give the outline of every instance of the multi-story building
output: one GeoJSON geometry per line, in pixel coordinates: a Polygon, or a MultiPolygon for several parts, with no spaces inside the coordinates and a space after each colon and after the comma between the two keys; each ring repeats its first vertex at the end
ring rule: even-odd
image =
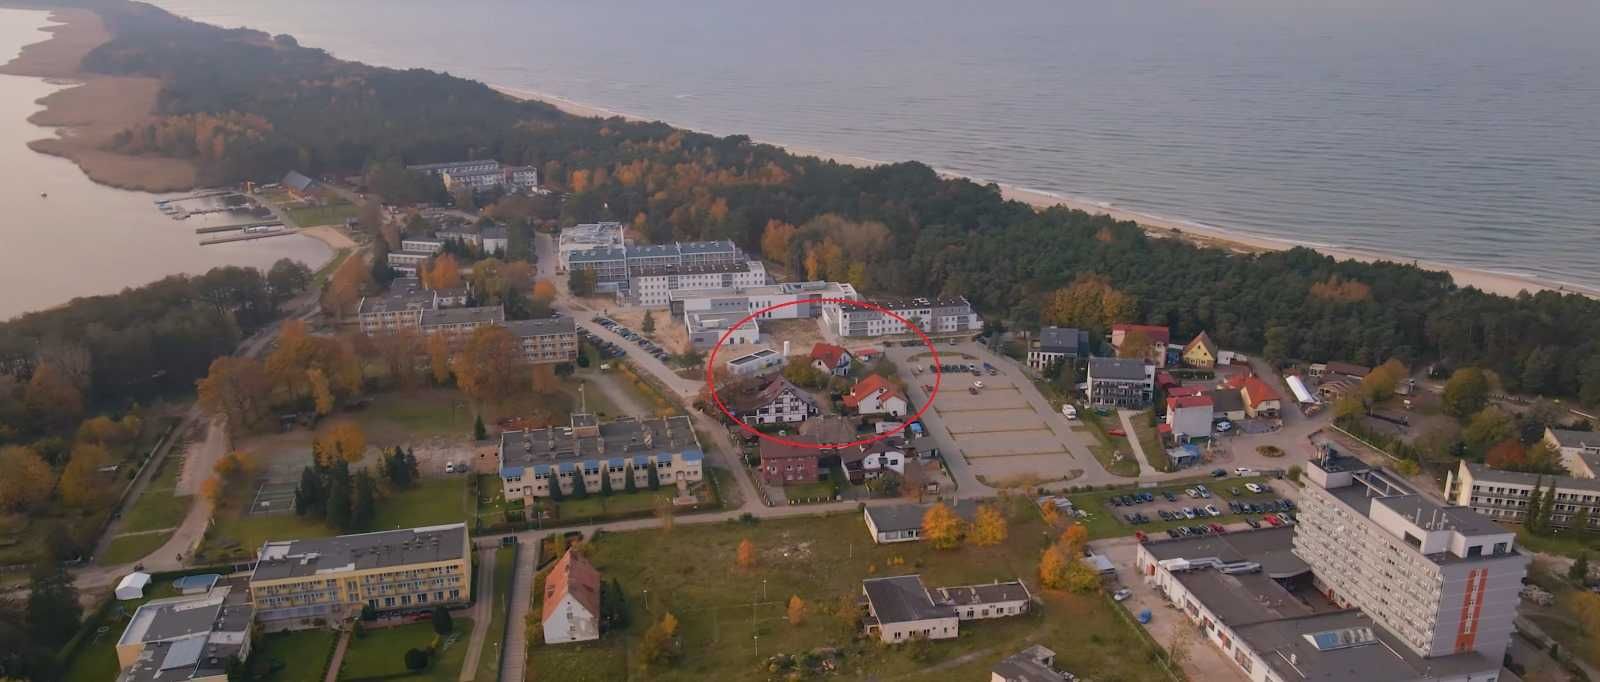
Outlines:
{"type": "Polygon", "coordinates": [[[571,317],[560,317],[513,321],[508,322],[504,325],[517,340],[523,361],[530,364],[543,364],[575,361],[579,350],[575,323],[571,317]]]}
{"type": "Polygon", "coordinates": [[[505,323],[505,314],[502,306],[483,306],[430,310],[424,311],[419,321],[419,329],[424,336],[445,335],[452,351],[461,349],[476,329],[505,323]]]}
{"type": "Polygon", "coordinates": [[[1396,475],[1368,467],[1353,458],[1329,454],[1307,464],[1298,524],[1294,537],[1294,554],[1315,569],[1318,589],[1338,605],[1359,608],[1393,634],[1406,649],[1423,659],[1474,653],[1493,663],[1497,670],[1512,633],[1521,584],[1530,558],[1516,551],[1514,532],[1464,507],[1440,505],[1413,491],[1396,475]]]}
{"type": "Polygon", "coordinates": [[[1551,428],[1547,427],[1541,443],[1554,450],[1560,457],[1562,464],[1570,474],[1576,477],[1594,479],[1600,471],[1600,433],[1551,428]]]}
{"type": "MultiPolygon", "coordinates": [[[[929,298],[880,298],[866,301],[891,312],[930,334],[976,333],[982,331],[982,321],[963,296],[929,298]]],[[[878,310],[844,304],[835,303],[823,305],[823,320],[828,333],[843,337],[875,337],[911,333],[910,329],[894,317],[878,310]]]]}
{"type": "Polygon", "coordinates": [[[115,646],[120,671],[117,682],[225,682],[229,679],[226,668],[229,659],[247,660],[251,650],[251,629],[254,613],[250,598],[243,586],[221,585],[201,594],[153,600],[143,604],[134,613],[115,646]]]}
{"type": "MultiPolygon", "coordinates": [[[[574,250],[564,254],[567,270],[590,270],[596,274],[596,291],[624,296],[635,296],[634,272],[644,277],[668,279],[651,279],[650,284],[659,287],[689,271],[694,273],[709,286],[720,286],[722,273],[712,269],[721,266],[736,266],[748,262],[743,253],[732,241],[709,241],[646,245],[624,244],[620,246],[605,245],[583,250],[574,250]]],[[[652,290],[652,301],[663,293],[685,287],[676,286],[652,290]]],[[[590,238],[605,239],[606,233],[596,229],[590,238]]],[[[765,271],[757,264],[760,282],[765,282],[765,271]]],[[[739,281],[729,271],[730,283],[739,281]]],[[[754,277],[747,269],[745,278],[754,277]]]]}
{"type": "Polygon", "coordinates": [[[450,162],[408,165],[407,170],[428,175],[441,176],[452,172],[459,173],[467,173],[491,171],[499,168],[500,164],[495,160],[470,160],[450,162]]]}
{"type": "Polygon", "coordinates": [[[418,278],[399,278],[394,280],[384,295],[363,297],[358,306],[358,318],[362,332],[369,335],[397,331],[401,329],[415,329],[420,326],[421,317],[424,311],[439,308],[436,291],[424,288],[418,278]]]}
{"type": "Polygon", "coordinates": [[[435,236],[438,240],[458,242],[478,250],[485,255],[493,255],[504,254],[508,249],[508,231],[499,225],[469,226],[462,225],[436,231],[435,236]]]}
{"type": "Polygon", "coordinates": [[[780,376],[759,384],[754,384],[743,390],[732,391],[723,399],[724,405],[745,424],[758,425],[800,422],[818,414],[820,410],[816,400],[812,395],[780,376]]]}
{"type": "Polygon", "coordinates": [[[561,230],[558,240],[558,262],[559,272],[565,273],[569,268],[569,258],[574,253],[592,250],[598,248],[621,248],[625,245],[624,228],[620,222],[598,222],[600,223],[581,224],[561,230]]]}
{"type": "Polygon", "coordinates": [[[1087,357],[1090,351],[1089,333],[1084,330],[1052,326],[1043,327],[1031,343],[1027,359],[1028,366],[1036,371],[1045,372],[1060,362],[1087,357]]]}
{"type": "Polygon", "coordinates": [[[262,546],[249,584],[251,596],[258,618],[264,622],[289,625],[323,619],[331,621],[353,616],[366,607],[382,612],[429,609],[439,605],[454,606],[471,601],[471,544],[465,523],[446,525],[305,540],[269,541],[262,546]]]}
{"type": "Polygon", "coordinates": [[[740,313],[746,315],[775,306],[784,306],[762,313],[757,320],[818,318],[827,304],[812,302],[821,299],[857,300],[861,298],[851,284],[815,281],[744,287],[734,287],[713,289],[678,290],[669,293],[668,300],[672,316],[685,316],[691,312],[740,313]]]}
{"type": "Polygon", "coordinates": [[[390,268],[405,275],[415,277],[426,262],[433,257],[433,253],[416,251],[390,251],[386,257],[386,261],[390,268]]]}
{"type": "Polygon", "coordinates": [[[1204,393],[1199,395],[1169,396],[1166,403],[1166,424],[1174,437],[1182,440],[1202,438],[1209,438],[1212,432],[1214,415],[1212,398],[1204,393]]]}
{"type": "Polygon", "coordinates": [[[653,308],[668,307],[672,292],[683,290],[719,289],[762,285],[767,282],[767,273],[763,264],[758,261],[722,262],[701,265],[672,265],[630,266],[629,291],[633,302],[641,306],[653,308]]]}
{"type": "Polygon", "coordinates": [[[676,481],[701,482],[704,454],[687,415],[649,419],[624,418],[602,424],[590,413],[573,413],[569,427],[503,432],[498,453],[499,470],[506,498],[528,501],[551,495],[551,485],[558,485],[562,495],[573,494],[581,480],[586,492],[601,492],[603,476],[613,490],[625,490],[630,477],[636,489],[649,486],[652,471],[660,485],[673,485],[676,481]]]}
{"type": "Polygon", "coordinates": [[[1521,523],[1525,521],[1534,489],[1541,490],[1541,495],[1553,491],[1552,506],[1548,520],[1553,526],[1578,527],[1588,518],[1588,528],[1600,527],[1600,479],[1507,471],[1490,468],[1484,465],[1462,461],[1447,484],[1445,493],[1455,504],[1469,507],[1475,512],[1496,521],[1521,523]]]}
{"type": "Polygon", "coordinates": [[[476,191],[498,190],[515,191],[535,191],[538,186],[538,172],[533,166],[504,166],[495,160],[474,160],[467,161],[412,165],[406,168],[412,171],[440,177],[447,189],[452,191],[464,188],[476,191]]]}
{"type": "Polygon", "coordinates": [[[1088,361],[1088,402],[1092,404],[1132,408],[1143,407],[1151,402],[1154,390],[1155,367],[1146,363],[1143,359],[1103,358],[1095,357],[1088,361]]]}
{"type": "Polygon", "coordinates": [[[567,255],[567,270],[593,271],[595,278],[595,291],[599,293],[618,293],[627,289],[628,275],[627,248],[618,246],[605,246],[586,250],[573,252],[567,255]]]}
{"type": "Polygon", "coordinates": [[[401,242],[401,250],[404,252],[414,253],[437,254],[443,250],[444,240],[436,238],[404,238],[401,242]]]}

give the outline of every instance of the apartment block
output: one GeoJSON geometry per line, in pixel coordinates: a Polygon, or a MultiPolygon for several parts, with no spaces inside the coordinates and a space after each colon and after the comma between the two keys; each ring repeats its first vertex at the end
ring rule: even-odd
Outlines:
{"type": "Polygon", "coordinates": [[[569,426],[502,432],[498,455],[499,470],[506,499],[530,500],[551,495],[552,486],[558,486],[562,496],[574,493],[580,479],[587,493],[601,492],[603,476],[613,490],[625,490],[631,477],[635,489],[648,487],[652,470],[661,485],[673,485],[676,481],[697,482],[702,481],[704,454],[688,416],[647,419],[625,418],[601,424],[592,414],[573,413],[569,426]]]}
{"type": "Polygon", "coordinates": [[[703,265],[662,265],[630,267],[630,279],[629,290],[634,303],[645,307],[660,308],[669,307],[671,292],[683,290],[697,290],[755,286],[766,284],[768,275],[763,264],[758,261],[722,262],[703,265]]]}
{"type": "Polygon", "coordinates": [[[1154,393],[1155,367],[1141,359],[1097,358],[1089,359],[1087,372],[1088,386],[1088,401],[1092,404],[1131,408],[1143,407],[1151,402],[1154,393]]]}
{"type": "Polygon", "coordinates": [[[559,271],[564,273],[569,269],[569,257],[574,253],[601,248],[620,248],[625,245],[624,228],[620,222],[598,222],[600,223],[581,224],[561,230],[558,240],[558,261],[559,271]]]}
{"type": "Polygon", "coordinates": [[[424,288],[418,278],[398,278],[391,283],[389,288],[383,295],[364,297],[358,305],[358,318],[362,333],[371,335],[419,327],[423,311],[439,308],[436,291],[424,288]]]}
{"type": "Polygon", "coordinates": [[[419,328],[423,336],[444,335],[452,351],[460,350],[477,328],[505,324],[505,310],[499,306],[485,306],[430,310],[424,311],[419,321],[419,328]]]}
{"type": "Polygon", "coordinates": [[[815,302],[819,299],[837,299],[858,300],[860,296],[851,284],[819,281],[811,281],[743,287],[731,287],[712,289],[679,290],[668,293],[668,304],[673,316],[681,317],[695,312],[710,313],[740,313],[744,315],[782,304],[793,304],[762,313],[757,319],[809,319],[819,317],[827,304],[815,302]]]}
{"type": "Polygon", "coordinates": [[[1391,472],[1369,468],[1353,458],[1327,455],[1306,465],[1306,480],[1294,542],[1294,553],[1316,569],[1319,588],[1331,601],[1358,608],[1393,633],[1408,650],[1424,658],[1476,653],[1498,663],[1508,645],[1528,557],[1515,550],[1515,533],[1464,507],[1440,505],[1415,492],[1391,472]]]}
{"type": "Polygon", "coordinates": [[[465,523],[446,525],[305,540],[269,541],[261,548],[249,586],[257,617],[263,622],[289,626],[310,625],[317,619],[335,620],[356,615],[366,606],[381,612],[430,609],[438,605],[455,606],[471,601],[471,545],[465,523]]]}
{"type": "MultiPolygon", "coordinates": [[[[958,296],[929,298],[880,298],[867,301],[894,314],[930,334],[979,333],[982,329],[982,321],[965,298],[958,296]]],[[[894,317],[878,310],[843,304],[828,304],[823,306],[823,324],[829,333],[842,337],[877,337],[912,333],[911,329],[894,317]]]]}
{"type": "MultiPolygon", "coordinates": [[[[660,268],[698,269],[709,274],[713,266],[736,266],[748,260],[732,241],[708,241],[704,242],[680,242],[650,245],[605,245],[583,250],[572,250],[564,255],[567,270],[590,270],[596,274],[596,291],[624,296],[635,295],[632,277],[635,272],[652,277],[674,277],[673,271],[660,268]]],[[[659,286],[666,281],[651,280],[652,284],[659,286]]],[[[764,269],[760,278],[765,281],[764,269]]],[[[594,238],[603,238],[597,232],[594,238]]]]}
{"type": "Polygon", "coordinates": [[[504,325],[517,341],[523,361],[530,364],[543,364],[575,361],[579,350],[575,323],[571,317],[560,317],[513,321],[508,322],[504,325]]]}
{"type": "Polygon", "coordinates": [[[1468,507],[1477,513],[1497,521],[1521,523],[1525,521],[1533,490],[1554,491],[1553,504],[1549,520],[1552,525],[1564,527],[1578,527],[1586,514],[1589,518],[1588,528],[1600,527],[1600,479],[1506,471],[1489,468],[1485,465],[1463,461],[1447,483],[1446,494],[1456,504],[1468,507]]]}

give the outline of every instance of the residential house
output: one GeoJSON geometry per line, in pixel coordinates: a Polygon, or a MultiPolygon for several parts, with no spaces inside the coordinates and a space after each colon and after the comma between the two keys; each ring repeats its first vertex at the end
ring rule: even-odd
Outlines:
{"type": "MultiPolygon", "coordinates": [[[[875,544],[885,544],[920,541],[923,516],[932,505],[914,504],[906,504],[868,506],[863,511],[865,522],[870,536],[875,544]]],[[[977,504],[974,500],[958,500],[950,506],[957,516],[970,524],[976,520],[977,504]]]]}
{"type": "Polygon", "coordinates": [[[769,485],[779,486],[812,483],[820,481],[821,470],[819,466],[820,448],[807,445],[796,445],[763,438],[759,445],[759,468],[762,481],[769,485]]]}
{"type": "Polygon", "coordinates": [[[1090,404],[1131,408],[1139,408],[1149,405],[1153,397],[1155,368],[1141,359],[1111,358],[1097,358],[1089,359],[1088,370],[1088,400],[1090,404]]]}
{"type": "Polygon", "coordinates": [[[866,633],[889,645],[923,639],[937,640],[958,638],[960,621],[988,619],[1025,614],[1031,610],[1031,596],[1021,581],[996,582],[991,584],[928,589],[919,574],[867,579],[863,581],[863,600],[868,612],[863,622],[866,633]]]}
{"type": "Polygon", "coordinates": [[[845,406],[855,411],[859,415],[885,415],[893,417],[900,417],[906,415],[909,406],[908,402],[890,382],[880,375],[874,374],[857,382],[850,393],[842,397],[845,406]]]}
{"type": "Polygon", "coordinates": [[[642,419],[626,417],[602,424],[593,414],[573,413],[568,426],[503,432],[498,450],[498,469],[506,499],[528,501],[551,496],[553,485],[563,495],[571,495],[580,483],[587,492],[600,492],[607,484],[613,490],[625,490],[630,477],[636,489],[648,488],[652,472],[661,485],[671,485],[678,480],[693,483],[703,480],[704,454],[688,416],[642,419]]]}
{"type": "Polygon", "coordinates": [[[281,184],[293,197],[302,200],[314,197],[314,192],[317,186],[317,181],[296,171],[287,171],[282,179],[281,184]]]}
{"type": "Polygon", "coordinates": [[[151,600],[137,607],[115,645],[119,673],[117,682],[226,682],[229,678],[226,668],[230,659],[248,660],[251,650],[251,632],[255,614],[248,592],[242,585],[223,585],[201,594],[151,600]]]}
{"type": "Polygon", "coordinates": [[[1201,331],[1198,335],[1185,346],[1181,355],[1183,363],[1191,367],[1212,369],[1218,364],[1219,350],[1217,346],[1205,331],[1201,331]]]}
{"type": "Polygon", "coordinates": [[[1118,323],[1113,326],[1110,338],[1111,344],[1119,357],[1143,357],[1158,367],[1166,367],[1167,349],[1170,343],[1170,330],[1165,326],[1118,323]],[[1124,341],[1131,336],[1138,337],[1142,336],[1149,344],[1149,351],[1135,356],[1135,351],[1123,352],[1124,341]]]}
{"type": "Polygon", "coordinates": [[[1087,357],[1090,351],[1089,335],[1087,331],[1073,328],[1048,326],[1042,328],[1031,342],[1027,358],[1027,365],[1036,371],[1045,372],[1056,366],[1059,362],[1087,357]]]}
{"type": "Polygon", "coordinates": [[[471,544],[465,523],[313,539],[264,542],[248,585],[260,621],[309,626],[321,621],[341,621],[369,608],[380,612],[430,609],[438,605],[455,606],[471,602],[471,544]]]}
{"type": "Polygon", "coordinates": [[[814,368],[823,373],[838,376],[847,376],[853,358],[851,353],[843,347],[822,342],[817,342],[811,350],[810,357],[814,368]]]}
{"type": "Polygon", "coordinates": [[[601,575],[576,549],[569,549],[551,568],[545,580],[542,607],[543,638],[546,644],[553,644],[597,640],[600,636],[600,599],[601,575]]]}
{"type": "Polygon", "coordinates": [[[1181,441],[1198,438],[1207,438],[1211,436],[1214,413],[1212,397],[1203,394],[1192,396],[1171,396],[1167,397],[1165,426],[1169,427],[1172,434],[1181,441]]]}
{"type": "Polygon", "coordinates": [[[1600,433],[1551,428],[1547,427],[1541,443],[1558,452],[1562,464],[1572,476],[1589,479],[1600,478],[1597,474],[1600,470],[1600,433]]]}
{"type": "Polygon", "coordinates": [[[1278,418],[1281,408],[1281,398],[1277,391],[1254,373],[1233,378],[1228,384],[1230,387],[1239,389],[1244,400],[1246,413],[1250,418],[1278,418]]]}
{"type": "Polygon", "coordinates": [[[1067,677],[1054,669],[1055,651],[1040,645],[1032,645],[1021,651],[1004,658],[992,668],[990,682],[1061,682],[1067,677]]]}
{"type": "Polygon", "coordinates": [[[836,453],[850,483],[860,483],[878,478],[889,471],[903,476],[907,459],[903,439],[897,436],[858,445],[838,449],[836,453]]]}
{"type": "Polygon", "coordinates": [[[724,399],[725,406],[746,424],[758,425],[800,422],[821,412],[813,395],[778,375],[759,384],[752,384],[748,390],[738,391],[724,399]]]}

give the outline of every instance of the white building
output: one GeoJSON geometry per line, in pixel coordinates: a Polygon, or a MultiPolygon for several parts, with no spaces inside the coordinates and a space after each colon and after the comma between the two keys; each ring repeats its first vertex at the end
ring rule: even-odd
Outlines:
{"type": "Polygon", "coordinates": [[[762,348],[753,352],[732,357],[726,362],[726,366],[732,375],[738,377],[751,377],[760,375],[782,367],[786,361],[785,357],[780,353],[769,348],[762,348]]]}
{"type": "Polygon", "coordinates": [[[409,277],[415,277],[423,266],[434,255],[427,252],[393,251],[387,254],[386,259],[387,263],[392,269],[409,277]]]}
{"type": "Polygon", "coordinates": [[[1104,358],[1096,357],[1089,360],[1087,373],[1088,383],[1088,400],[1091,404],[1131,408],[1144,407],[1151,402],[1154,390],[1155,367],[1140,359],[1104,358]]]}
{"type": "MultiPolygon", "coordinates": [[[[582,250],[573,250],[566,254],[566,270],[587,270],[595,272],[596,290],[603,293],[615,293],[621,298],[633,295],[634,284],[632,280],[635,273],[668,276],[672,275],[657,269],[665,267],[695,269],[744,263],[747,259],[732,241],[705,241],[647,245],[625,244],[621,246],[604,245],[582,250]]],[[[765,282],[764,269],[760,275],[765,282]]],[[[678,287],[670,287],[665,290],[670,291],[678,287]]]]}
{"type": "Polygon", "coordinates": [[[724,400],[724,405],[746,424],[758,425],[801,422],[810,417],[819,414],[820,410],[815,399],[807,392],[780,376],[771,379],[757,389],[730,395],[724,400]]]}
{"type": "Polygon", "coordinates": [[[1174,437],[1182,439],[1207,438],[1211,436],[1213,421],[1213,402],[1210,396],[1201,394],[1192,396],[1172,396],[1167,399],[1166,412],[1166,425],[1169,426],[1174,437]]]}
{"type": "Polygon", "coordinates": [[[885,415],[893,417],[902,417],[908,413],[909,403],[896,387],[878,374],[872,374],[856,383],[851,392],[843,396],[843,403],[859,415],[885,415]]]}
{"type": "Polygon", "coordinates": [[[755,321],[735,327],[746,315],[736,312],[717,313],[711,312],[692,312],[683,317],[691,347],[698,351],[705,351],[717,345],[720,339],[723,346],[739,346],[759,343],[759,328],[755,321]]]}
{"type": "Polygon", "coordinates": [[[862,620],[867,634],[886,644],[897,644],[922,639],[935,640],[958,638],[961,621],[991,619],[1025,614],[1031,609],[1031,595],[1020,581],[995,582],[991,584],[927,589],[919,575],[908,575],[863,580],[863,595],[868,607],[868,616],[862,620]]]}
{"type": "MultiPolygon", "coordinates": [[[[921,537],[922,520],[927,511],[933,505],[911,504],[868,506],[863,510],[865,523],[874,544],[886,544],[919,541],[921,537]]],[[[976,517],[977,503],[971,500],[961,500],[951,505],[952,512],[970,524],[976,517]]]]}
{"type": "Polygon", "coordinates": [[[1548,428],[1547,426],[1542,443],[1552,448],[1559,454],[1562,464],[1570,474],[1576,477],[1594,479],[1600,471],[1600,433],[1548,428]]]}
{"type": "Polygon", "coordinates": [[[683,316],[693,312],[740,312],[748,315],[756,311],[783,305],[759,315],[758,320],[781,319],[811,319],[821,315],[825,304],[810,302],[819,299],[836,299],[855,300],[860,297],[853,286],[848,283],[812,281],[714,289],[683,290],[671,292],[668,297],[671,313],[675,316],[683,316]]]}
{"type": "Polygon", "coordinates": [[[551,568],[545,582],[541,618],[544,643],[555,644],[595,640],[600,638],[600,597],[601,577],[594,567],[576,549],[569,549],[551,568]]]}
{"type": "Polygon", "coordinates": [[[1521,523],[1525,521],[1533,490],[1538,487],[1542,494],[1553,489],[1554,497],[1549,521],[1553,526],[1577,527],[1587,513],[1590,529],[1600,527],[1600,479],[1506,471],[1493,469],[1481,464],[1461,462],[1447,485],[1447,494],[1455,504],[1471,507],[1473,511],[1497,521],[1521,523]]]}
{"type": "MultiPolygon", "coordinates": [[[[982,329],[982,321],[965,298],[960,296],[932,298],[883,298],[866,301],[891,312],[929,334],[979,333],[982,329]]],[[[872,309],[835,303],[823,305],[823,324],[829,333],[841,337],[876,337],[913,333],[907,326],[888,314],[872,309]]]]}
{"type": "Polygon", "coordinates": [[[428,254],[430,255],[439,253],[443,248],[444,241],[436,238],[404,238],[401,243],[401,250],[404,252],[428,254]]]}
{"type": "Polygon", "coordinates": [[[1074,360],[1088,356],[1090,344],[1088,332],[1080,329],[1048,326],[1041,329],[1031,342],[1027,360],[1028,366],[1036,371],[1047,371],[1057,363],[1068,360],[1074,360]]]}
{"type": "Polygon", "coordinates": [[[560,272],[565,273],[569,266],[569,258],[572,253],[590,250],[603,247],[612,248],[620,248],[624,246],[624,228],[620,222],[602,222],[598,223],[582,224],[562,229],[558,239],[558,264],[560,272]]]}
{"type": "Polygon", "coordinates": [[[641,306],[651,308],[663,308],[669,306],[671,294],[675,291],[717,289],[756,286],[766,284],[768,275],[762,262],[752,261],[717,263],[702,265],[661,265],[630,268],[629,290],[634,302],[641,306]]]}

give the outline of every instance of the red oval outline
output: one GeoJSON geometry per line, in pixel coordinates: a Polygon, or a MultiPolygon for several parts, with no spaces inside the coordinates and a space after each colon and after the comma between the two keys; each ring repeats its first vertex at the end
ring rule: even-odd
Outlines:
{"type": "Polygon", "coordinates": [[[890,310],[872,303],[850,299],[826,298],[814,298],[784,302],[758,309],[727,329],[709,353],[706,365],[706,384],[710,390],[712,400],[720,411],[743,430],[760,438],[795,447],[823,450],[862,446],[883,440],[903,432],[914,422],[920,421],[932,404],[940,389],[943,372],[937,350],[931,338],[917,326],[890,310]],[[798,441],[764,433],[745,423],[730,411],[721,400],[714,378],[715,359],[722,346],[737,329],[755,320],[764,313],[787,307],[819,303],[831,303],[865,308],[888,315],[916,333],[927,347],[932,355],[935,378],[932,391],[921,408],[898,427],[889,431],[872,437],[841,444],[821,443],[798,441]]]}

